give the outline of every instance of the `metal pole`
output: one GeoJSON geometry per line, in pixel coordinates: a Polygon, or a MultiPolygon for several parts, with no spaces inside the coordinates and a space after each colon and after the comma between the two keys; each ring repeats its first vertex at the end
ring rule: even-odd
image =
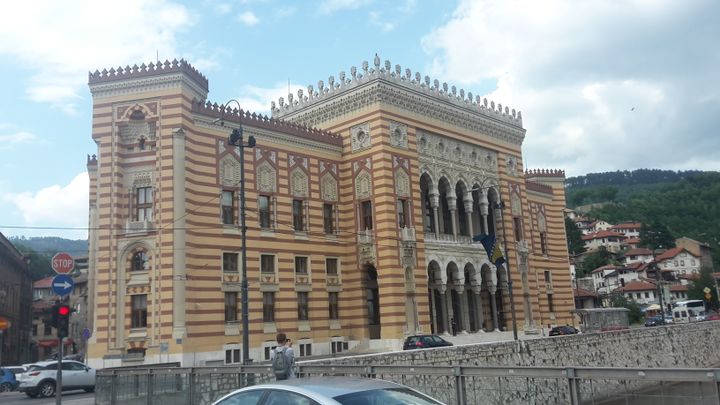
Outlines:
{"type": "Polygon", "coordinates": [[[240,208],[242,255],[242,277],[241,281],[242,295],[242,313],[243,335],[243,364],[249,364],[249,325],[248,294],[247,265],[246,232],[246,223],[245,188],[244,165],[244,145],[242,135],[242,127],[240,127],[240,137],[238,142],[240,151],[240,208]]]}
{"type": "Polygon", "coordinates": [[[62,369],[63,347],[63,337],[58,333],[59,348],[58,353],[58,357],[56,379],[56,405],[61,405],[62,391],[62,369]]]}
{"type": "Polygon", "coordinates": [[[656,261],[655,249],[654,247],[652,251],[653,257],[653,265],[656,271],[656,276],[658,287],[658,298],[660,307],[661,323],[663,326],[665,323],[665,310],[663,300],[663,295],[662,282],[661,271],[656,261]]]}
{"type": "Polygon", "coordinates": [[[504,218],[504,208],[505,206],[503,201],[500,201],[496,206],[500,209],[501,219],[501,224],[503,232],[503,240],[505,259],[505,266],[507,275],[509,295],[511,310],[513,333],[513,337],[516,342],[518,340],[517,325],[515,310],[514,300],[513,295],[513,285],[512,278],[510,272],[509,258],[507,245],[506,240],[506,234],[504,218]]]}

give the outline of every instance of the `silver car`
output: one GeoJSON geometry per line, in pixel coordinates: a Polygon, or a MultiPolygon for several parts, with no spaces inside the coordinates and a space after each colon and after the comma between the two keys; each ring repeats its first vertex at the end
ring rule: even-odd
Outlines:
{"type": "Polygon", "coordinates": [[[216,401],[213,405],[365,405],[369,404],[416,405],[443,405],[442,403],[428,396],[406,386],[382,380],[347,377],[312,377],[306,378],[291,379],[278,382],[247,387],[235,391],[216,401]]]}

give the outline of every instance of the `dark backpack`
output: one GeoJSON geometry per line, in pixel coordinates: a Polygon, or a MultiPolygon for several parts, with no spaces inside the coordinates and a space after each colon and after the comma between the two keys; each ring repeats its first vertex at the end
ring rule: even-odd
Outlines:
{"type": "Polygon", "coordinates": [[[275,355],[272,364],[272,368],[276,378],[276,380],[284,380],[288,378],[290,374],[290,369],[291,365],[288,359],[285,354],[285,347],[277,347],[275,350],[275,355]]]}

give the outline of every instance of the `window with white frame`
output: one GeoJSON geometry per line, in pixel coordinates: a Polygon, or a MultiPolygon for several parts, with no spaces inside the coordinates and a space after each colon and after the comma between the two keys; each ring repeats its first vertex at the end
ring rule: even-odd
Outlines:
{"type": "Polygon", "coordinates": [[[152,187],[138,187],[135,191],[135,216],[134,220],[139,222],[146,221],[152,221],[153,215],[153,192],[152,187]]]}

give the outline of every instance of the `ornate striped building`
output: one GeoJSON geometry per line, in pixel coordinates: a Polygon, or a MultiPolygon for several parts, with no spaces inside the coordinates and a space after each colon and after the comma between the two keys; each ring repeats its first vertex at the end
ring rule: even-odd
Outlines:
{"type": "Polygon", "coordinates": [[[412,73],[375,58],[373,67],[366,63],[312,87],[272,104],[272,119],[208,102],[208,79],[184,61],[90,73],[88,78],[93,100],[92,136],[99,151],[87,160],[90,177],[90,259],[93,331],[88,358],[95,367],[175,361],[187,366],[241,362],[242,327],[240,305],[240,159],[244,159],[246,200],[250,355],[255,362],[267,359],[278,330],[294,338],[296,354],[302,357],[356,350],[399,348],[405,335],[417,333],[448,333],[454,325],[461,334],[512,328],[509,289],[513,289],[518,328],[532,334],[540,325],[569,323],[573,303],[562,211],[564,204],[563,171],[523,171],[521,147],[525,134],[520,113],[412,73]],[[471,237],[489,233],[507,241],[508,268],[491,264],[482,246],[471,237]],[[239,126],[258,142],[240,157],[238,148],[227,144],[229,132],[239,126]]]}

